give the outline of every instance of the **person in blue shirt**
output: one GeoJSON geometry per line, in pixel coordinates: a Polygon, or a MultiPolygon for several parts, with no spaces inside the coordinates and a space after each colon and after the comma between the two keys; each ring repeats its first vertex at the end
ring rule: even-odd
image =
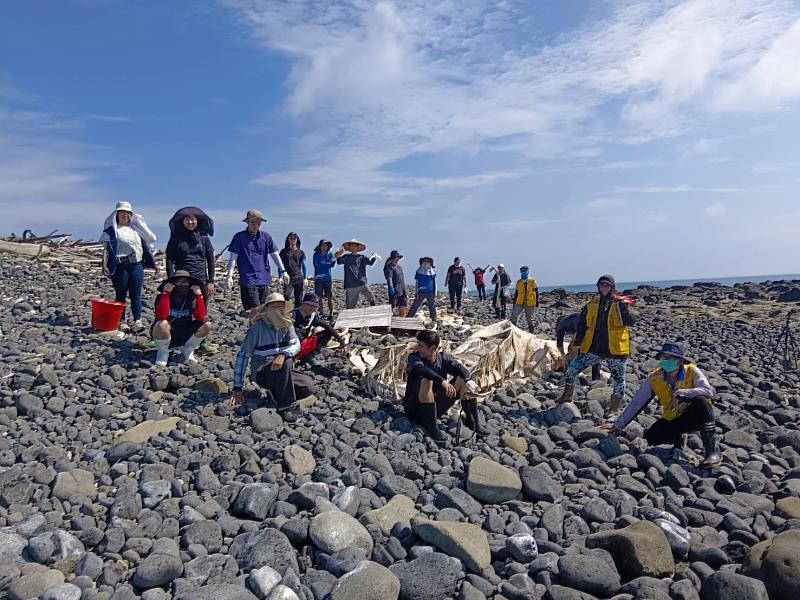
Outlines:
{"type": "Polygon", "coordinates": [[[228,289],[233,289],[233,274],[234,266],[238,267],[241,298],[244,309],[250,312],[252,317],[271,292],[271,271],[269,261],[270,256],[278,269],[279,275],[287,279],[277,246],[269,233],[260,229],[265,219],[259,210],[249,210],[243,222],[247,223],[246,229],[235,234],[229,246],[230,256],[229,255],[226,283],[228,289]]]}
{"type": "Polygon", "coordinates": [[[415,274],[416,288],[414,300],[408,314],[409,319],[414,317],[424,301],[427,305],[430,313],[431,320],[436,323],[437,317],[435,300],[436,294],[436,275],[433,258],[429,257],[423,257],[419,259],[419,267],[415,274]]]}
{"type": "Polygon", "coordinates": [[[332,316],[335,308],[335,303],[332,291],[332,270],[336,263],[332,250],[332,242],[322,238],[314,250],[313,263],[315,274],[315,295],[322,301],[327,300],[329,312],[329,316],[332,316]]]}

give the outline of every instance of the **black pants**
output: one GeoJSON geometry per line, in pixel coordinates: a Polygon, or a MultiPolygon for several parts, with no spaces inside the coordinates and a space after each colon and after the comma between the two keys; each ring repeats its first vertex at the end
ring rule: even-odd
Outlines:
{"type": "Polygon", "coordinates": [[[298,282],[292,282],[293,293],[294,297],[294,304],[295,308],[301,305],[304,292],[304,283],[302,280],[298,282]]]}
{"type": "Polygon", "coordinates": [[[293,358],[287,358],[279,371],[273,371],[270,364],[261,367],[256,374],[256,383],[263,388],[270,391],[279,409],[289,407],[299,398],[304,398],[314,393],[314,381],[312,377],[292,370],[293,358]]]}
{"type": "MultiPolygon", "coordinates": [[[[434,396],[435,400],[437,417],[444,415],[455,403],[459,399],[458,396],[449,398],[443,388],[434,386],[434,396]]],[[[412,394],[410,398],[404,398],[403,406],[405,415],[412,421],[419,422],[419,416],[418,411],[419,407],[422,403],[419,402],[419,390],[417,389],[416,393],[412,394]]],[[[450,382],[455,385],[455,381],[450,382]]]]}
{"type": "Polygon", "coordinates": [[[462,285],[452,284],[452,283],[448,285],[450,301],[450,306],[451,310],[455,308],[461,309],[462,301],[463,283],[462,285]]]}
{"type": "Polygon", "coordinates": [[[476,285],[476,288],[478,292],[478,296],[480,301],[485,301],[487,297],[486,294],[486,289],[485,284],[479,284],[481,285],[476,285]]]}
{"type": "Polygon", "coordinates": [[[498,317],[505,318],[506,314],[507,296],[500,288],[496,287],[493,298],[493,307],[498,317]]]}
{"type": "Polygon", "coordinates": [[[683,413],[673,420],[660,419],[645,431],[644,437],[649,445],[656,445],[673,443],[683,434],[699,430],[704,423],[713,422],[714,418],[712,407],[706,398],[693,398],[689,400],[690,405],[683,413]]]}

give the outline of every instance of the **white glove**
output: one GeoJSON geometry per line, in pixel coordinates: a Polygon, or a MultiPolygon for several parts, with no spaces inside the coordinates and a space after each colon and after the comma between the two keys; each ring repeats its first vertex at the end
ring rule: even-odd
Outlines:
{"type": "Polygon", "coordinates": [[[381,256],[374,252],[372,252],[370,258],[373,259],[382,260],[382,258],[381,256]]]}
{"type": "Polygon", "coordinates": [[[232,272],[228,274],[226,279],[225,280],[225,286],[227,290],[229,290],[233,289],[233,272],[232,272]]]}
{"type": "Polygon", "coordinates": [[[290,281],[290,277],[286,271],[284,271],[280,276],[280,278],[281,282],[285,285],[289,285],[291,280],[290,281]]]}
{"type": "Polygon", "coordinates": [[[475,396],[479,395],[480,391],[478,384],[475,381],[471,380],[467,381],[465,386],[467,394],[471,396],[475,396]]]}

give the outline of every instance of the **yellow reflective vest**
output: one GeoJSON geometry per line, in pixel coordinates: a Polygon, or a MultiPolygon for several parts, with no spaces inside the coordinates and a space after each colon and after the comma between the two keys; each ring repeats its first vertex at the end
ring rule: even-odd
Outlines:
{"type": "Polygon", "coordinates": [[[535,278],[529,277],[527,280],[519,279],[516,284],[516,299],[515,304],[520,305],[525,304],[529,306],[536,306],[537,300],[537,296],[536,292],[537,286],[535,278]]]}
{"type": "MultiPolygon", "coordinates": [[[[629,356],[630,350],[629,328],[623,322],[618,300],[612,300],[609,308],[607,321],[609,353],[613,356],[629,356]]],[[[581,352],[589,352],[592,344],[595,328],[598,316],[600,300],[597,298],[586,304],[586,332],[581,347],[581,352]]]]}
{"type": "MultiPolygon", "coordinates": [[[[673,420],[679,416],[685,408],[680,410],[671,410],[669,408],[672,398],[673,390],[669,385],[664,378],[664,374],[662,368],[658,368],[648,373],[648,380],[652,390],[660,402],[662,409],[663,418],[668,421],[673,420]]],[[[683,367],[683,377],[677,380],[674,390],[690,389],[695,387],[694,382],[694,376],[697,365],[689,364],[683,367]]],[[[711,398],[707,398],[707,402],[711,402],[711,398]]]]}

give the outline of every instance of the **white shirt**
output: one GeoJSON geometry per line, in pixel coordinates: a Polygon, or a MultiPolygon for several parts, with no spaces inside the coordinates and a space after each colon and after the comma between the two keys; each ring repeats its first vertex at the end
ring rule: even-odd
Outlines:
{"type": "Polygon", "coordinates": [[[116,230],[117,236],[117,257],[123,257],[128,256],[132,253],[135,254],[136,262],[140,262],[143,257],[142,241],[139,235],[134,229],[129,226],[118,226],[116,230]]]}

